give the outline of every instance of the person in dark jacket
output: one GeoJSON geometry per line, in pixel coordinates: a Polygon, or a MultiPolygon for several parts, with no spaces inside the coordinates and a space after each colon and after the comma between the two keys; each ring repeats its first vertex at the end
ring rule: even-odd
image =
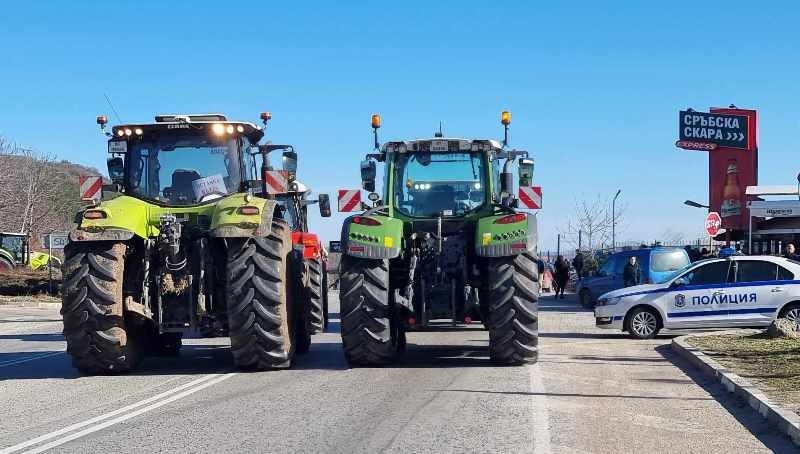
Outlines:
{"type": "Polygon", "coordinates": [[[640,270],[635,256],[630,256],[628,262],[623,271],[623,278],[624,286],[626,287],[638,285],[640,282],[640,270]]]}
{"type": "Polygon", "coordinates": [[[563,256],[559,255],[557,258],[555,266],[555,279],[557,283],[557,289],[556,298],[558,298],[560,292],[560,298],[564,300],[564,291],[566,286],[569,279],[570,266],[569,263],[563,256]]]}
{"type": "Polygon", "coordinates": [[[584,258],[580,251],[576,251],[576,254],[572,261],[573,266],[579,279],[583,278],[584,258]]]}

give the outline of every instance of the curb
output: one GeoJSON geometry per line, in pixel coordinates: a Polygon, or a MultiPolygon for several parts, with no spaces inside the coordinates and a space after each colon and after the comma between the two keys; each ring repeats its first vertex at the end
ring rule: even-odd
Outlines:
{"type": "Polygon", "coordinates": [[[673,351],[704,373],[720,382],[729,392],[746,401],[749,406],[755,410],[770,423],[778,428],[780,432],[788,436],[795,445],[800,447],[800,416],[779,406],[751,383],[740,376],[732,372],[697,348],[690,345],[687,341],[687,337],[696,337],[726,334],[740,334],[750,332],[759,332],[759,330],[738,330],[732,331],[713,332],[694,335],[685,335],[673,339],[671,346],[673,351]]]}
{"type": "Polygon", "coordinates": [[[30,301],[26,302],[8,301],[0,301],[0,307],[21,307],[30,308],[53,309],[61,309],[61,303],[40,302],[30,301]]]}

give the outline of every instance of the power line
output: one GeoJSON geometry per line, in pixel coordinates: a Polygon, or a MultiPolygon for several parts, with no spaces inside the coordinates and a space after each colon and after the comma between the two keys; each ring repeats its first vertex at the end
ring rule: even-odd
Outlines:
{"type": "Polygon", "coordinates": [[[119,122],[122,123],[120,116],[106,93],[103,94],[106,100],[113,112],[119,122]]]}

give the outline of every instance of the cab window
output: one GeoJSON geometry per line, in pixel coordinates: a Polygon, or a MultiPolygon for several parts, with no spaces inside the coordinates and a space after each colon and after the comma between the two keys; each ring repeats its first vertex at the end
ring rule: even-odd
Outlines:
{"type": "Polygon", "coordinates": [[[777,279],[777,265],[773,263],[764,261],[744,260],[736,261],[737,275],[737,282],[748,282],[773,281],[777,279]]]}
{"type": "Polygon", "coordinates": [[[681,277],[686,285],[708,285],[723,284],[729,281],[728,277],[730,264],[728,261],[719,261],[716,262],[705,264],[688,272],[681,277]]]}
{"type": "Polygon", "coordinates": [[[620,256],[610,256],[606,261],[599,270],[598,273],[599,276],[608,276],[612,274],[615,268],[615,264],[616,264],[620,256]]]}

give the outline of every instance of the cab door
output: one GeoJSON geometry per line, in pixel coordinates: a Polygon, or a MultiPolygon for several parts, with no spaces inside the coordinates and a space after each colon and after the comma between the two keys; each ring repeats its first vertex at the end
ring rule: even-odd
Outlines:
{"type": "Polygon", "coordinates": [[[729,326],[757,326],[768,325],[773,318],[775,311],[783,305],[788,297],[784,282],[780,280],[781,270],[777,264],[769,261],[753,259],[740,259],[733,262],[736,279],[736,283],[727,294],[728,306],[729,326]]]}
{"type": "Polygon", "coordinates": [[[728,307],[722,296],[734,280],[730,260],[721,259],[694,267],[672,281],[671,290],[662,297],[660,302],[666,313],[665,328],[689,328],[722,326],[727,319],[728,307]]]}

